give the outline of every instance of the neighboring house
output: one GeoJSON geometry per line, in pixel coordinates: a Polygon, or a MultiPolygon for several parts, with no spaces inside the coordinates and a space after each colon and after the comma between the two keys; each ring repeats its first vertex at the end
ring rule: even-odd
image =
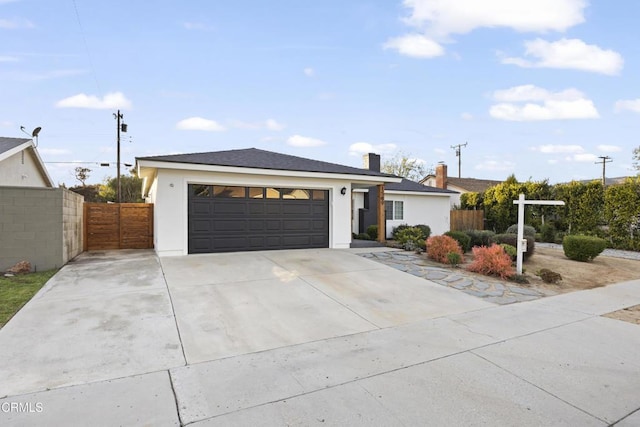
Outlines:
{"type": "Polygon", "coordinates": [[[43,163],[31,139],[0,137],[0,272],[20,261],[29,261],[33,270],[40,271],[60,267],[77,255],[82,252],[83,242],[82,226],[83,212],[83,197],[63,188],[56,188],[43,163]]]}
{"type": "Polygon", "coordinates": [[[401,178],[378,172],[251,148],[215,152],[142,157],[136,159],[138,174],[143,180],[143,197],[154,205],[154,246],[159,255],[182,255],[198,253],[326,247],[333,248],[349,248],[351,243],[351,191],[379,185],[401,183],[401,178]]]}
{"type": "Polygon", "coordinates": [[[460,206],[460,198],[461,194],[472,192],[480,193],[495,185],[502,183],[504,181],[478,179],[472,178],[465,178],[449,177],[447,174],[447,164],[439,163],[436,167],[436,173],[428,175],[420,181],[420,184],[431,186],[442,189],[447,189],[459,193],[451,197],[451,207],[460,206]]]}
{"type": "MultiPolygon", "coordinates": [[[[458,196],[454,191],[428,186],[404,178],[398,183],[392,183],[386,184],[384,194],[386,226],[386,237],[390,238],[394,227],[403,224],[413,225],[424,224],[430,227],[433,235],[439,235],[449,231],[450,223],[450,198],[458,196]]],[[[352,231],[357,234],[365,232],[368,226],[376,224],[377,206],[377,192],[373,189],[359,189],[353,191],[353,218],[352,231]]],[[[371,153],[364,156],[365,169],[380,171],[380,156],[371,153]]]]}
{"type": "Polygon", "coordinates": [[[47,171],[45,166],[37,151],[32,139],[0,137],[0,186],[39,187],[46,187],[50,188],[55,186],[47,171]]]}

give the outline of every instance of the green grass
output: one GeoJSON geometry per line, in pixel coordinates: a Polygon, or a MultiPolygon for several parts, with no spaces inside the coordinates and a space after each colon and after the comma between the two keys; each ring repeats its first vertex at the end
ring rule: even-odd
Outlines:
{"type": "Polygon", "coordinates": [[[42,287],[58,270],[55,269],[42,272],[32,273],[10,277],[0,276],[0,329],[42,288],[42,287]]]}

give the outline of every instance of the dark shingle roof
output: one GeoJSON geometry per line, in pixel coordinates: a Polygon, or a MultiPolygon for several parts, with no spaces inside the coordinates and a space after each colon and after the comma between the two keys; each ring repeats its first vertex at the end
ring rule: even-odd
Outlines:
{"type": "MultiPolygon", "coordinates": [[[[482,179],[468,178],[447,177],[447,185],[453,185],[462,189],[468,192],[477,192],[479,193],[484,191],[490,187],[497,185],[504,181],[482,179]]],[[[425,181],[429,178],[435,177],[435,175],[429,175],[421,181],[425,181]]]]}
{"type": "Polygon", "coordinates": [[[21,145],[31,140],[30,139],[24,138],[18,138],[0,137],[0,153],[3,153],[21,145]]]}
{"type": "Polygon", "coordinates": [[[389,183],[385,184],[385,190],[394,191],[421,192],[419,193],[432,193],[455,194],[458,192],[445,189],[423,185],[413,181],[403,178],[400,183],[389,183]]]}
{"type": "Polygon", "coordinates": [[[141,157],[137,157],[136,160],[158,161],[164,162],[209,165],[279,170],[357,175],[363,175],[381,177],[394,177],[393,175],[385,174],[368,170],[299,157],[254,148],[211,152],[141,157]]]}

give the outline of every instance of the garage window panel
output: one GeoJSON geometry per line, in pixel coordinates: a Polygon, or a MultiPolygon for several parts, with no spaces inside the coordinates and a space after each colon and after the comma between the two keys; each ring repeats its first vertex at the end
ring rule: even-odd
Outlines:
{"type": "Polygon", "coordinates": [[[213,185],[213,198],[246,198],[246,187],[228,186],[219,186],[213,185]]]}
{"type": "Polygon", "coordinates": [[[195,197],[201,198],[206,197],[211,197],[212,192],[211,187],[212,186],[206,185],[192,185],[191,188],[191,194],[195,197]]]}

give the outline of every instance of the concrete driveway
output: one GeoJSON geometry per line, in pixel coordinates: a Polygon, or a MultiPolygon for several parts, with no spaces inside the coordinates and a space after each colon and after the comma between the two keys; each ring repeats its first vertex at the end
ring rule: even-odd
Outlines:
{"type": "Polygon", "coordinates": [[[352,250],[300,250],[288,251],[203,255],[158,259],[150,251],[127,251],[86,254],[62,269],[26,307],[0,331],[0,397],[0,425],[254,425],[414,425],[609,425],[622,419],[618,425],[640,425],[640,326],[599,316],[640,302],[640,281],[626,283],[509,306],[498,306],[355,255],[352,250]]]}

